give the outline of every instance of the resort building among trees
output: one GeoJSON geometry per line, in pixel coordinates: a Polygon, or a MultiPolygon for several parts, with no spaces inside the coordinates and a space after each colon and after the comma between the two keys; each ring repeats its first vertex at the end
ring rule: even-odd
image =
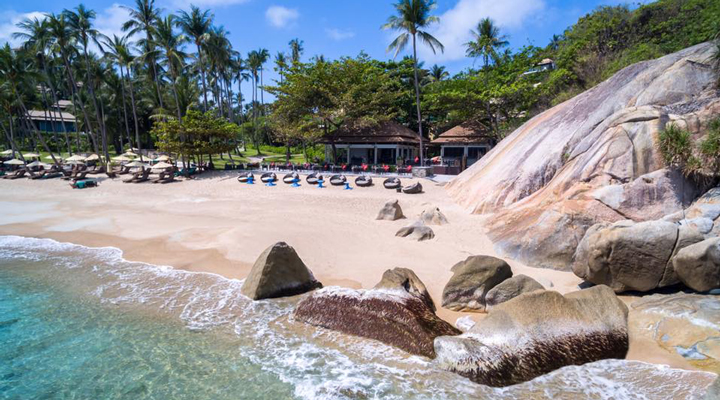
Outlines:
{"type": "Polygon", "coordinates": [[[492,138],[485,133],[485,128],[478,124],[470,123],[464,123],[454,127],[439,135],[436,139],[431,142],[431,146],[439,146],[442,164],[450,167],[454,167],[456,171],[448,171],[442,173],[458,173],[466,168],[470,166],[481,158],[494,146],[495,142],[492,138]]]}
{"type": "Polygon", "coordinates": [[[404,163],[415,159],[419,153],[419,138],[417,133],[402,125],[394,122],[386,122],[374,126],[358,127],[341,127],[334,134],[323,139],[321,143],[325,144],[326,160],[333,160],[333,142],[337,152],[337,163],[345,163],[350,165],[373,164],[381,164],[396,165],[400,159],[404,163]]]}
{"type": "Polygon", "coordinates": [[[74,115],[66,111],[73,104],[67,100],[60,100],[49,110],[30,110],[28,111],[30,119],[34,122],[39,131],[44,132],[54,132],[61,133],[65,131],[70,132],[75,132],[76,129],[75,124],[76,120],[74,115]]]}

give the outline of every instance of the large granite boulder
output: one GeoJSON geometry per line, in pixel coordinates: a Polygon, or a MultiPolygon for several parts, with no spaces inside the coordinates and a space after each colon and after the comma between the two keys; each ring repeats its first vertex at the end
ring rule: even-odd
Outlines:
{"type": "Polygon", "coordinates": [[[647,291],[679,283],[674,271],[671,258],[682,247],[701,241],[703,237],[697,230],[670,222],[660,220],[637,223],[622,221],[608,226],[602,225],[590,228],[588,237],[582,240],[577,252],[573,272],[590,283],[607,285],[617,292],[630,291],[647,291]]]}
{"type": "Polygon", "coordinates": [[[402,290],[420,299],[430,308],[434,311],[437,311],[434,303],[424,284],[412,270],[405,268],[395,268],[385,271],[379,283],[375,285],[373,289],[402,290]]]}
{"type": "Polygon", "coordinates": [[[421,213],[419,219],[424,223],[428,225],[444,225],[449,223],[445,215],[441,212],[439,208],[435,206],[427,206],[421,213]]]}
{"type": "Polygon", "coordinates": [[[703,292],[718,288],[720,288],[720,238],[715,237],[688,246],[680,250],[672,259],[673,266],[678,278],[687,286],[697,291],[703,292]]]}
{"type": "Polygon", "coordinates": [[[422,298],[400,289],[386,289],[356,290],[334,287],[327,287],[311,294],[300,302],[294,312],[294,320],[325,328],[376,340],[401,349],[409,353],[432,358],[435,356],[433,341],[436,337],[458,335],[460,331],[438,317],[422,298]]]}
{"type": "Polygon", "coordinates": [[[322,284],[315,279],[312,273],[303,262],[292,247],[283,242],[278,242],[265,250],[258,258],[252,268],[241,289],[242,294],[254,300],[291,296],[299,294],[322,287],[322,284]]]}
{"type": "Polygon", "coordinates": [[[488,291],[485,299],[487,308],[489,308],[505,302],[522,294],[545,289],[541,284],[532,278],[525,275],[515,275],[498,284],[488,291]]]}
{"type": "Polygon", "coordinates": [[[465,260],[458,263],[451,268],[453,275],[443,290],[442,299],[442,306],[453,311],[465,311],[484,312],[486,307],[486,294],[497,285],[513,275],[510,266],[504,261],[492,256],[470,256],[465,260]]]}
{"type": "Polygon", "coordinates": [[[379,212],[375,220],[385,220],[394,221],[400,219],[405,218],[402,210],[399,204],[399,200],[391,200],[387,202],[379,212]]]}
{"type": "Polygon", "coordinates": [[[625,68],[603,83],[533,118],[509,135],[480,160],[447,185],[447,190],[454,200],[474,213],[494,213],[485,226],[498,251],[535,266],[569,270],[576,250],[587,229],[598,222],[614,222],[628,218],[639,222],[658,219],[687,207],[699,193],[697,188],[679,173],[666,168],[658,149],[659,134],[669,123],[690,131],[699,139],[707,123],[720,112],[720,97],[715,87],[717,76],[709,64],[714,52],[713,43],[704,43],[655,60],[642,62],[625,68]]]}
{"type": "Polygon", "coordinates": [[[608,358],[624,358],[628,350],[628,308],[607,286],[598,286],[564,295],[552,291],[537,291],[524,294],[492,308],[486,317],[464,334],[454,337],[440,337],[435,340],[436,365],[443,369],[458,373],[480,384],[498,387],[511,385],[530,380],[564,366],[582,364],[608,358]]]}
{"type": "Polygon", "coordinates": [[[431,228],[427,226],[420,221],[417,221],[413,223],[402,228],[396,232],[396,237],[405,237],[419,241],[431,240],[435,237],[434,232],[431,228]]]}

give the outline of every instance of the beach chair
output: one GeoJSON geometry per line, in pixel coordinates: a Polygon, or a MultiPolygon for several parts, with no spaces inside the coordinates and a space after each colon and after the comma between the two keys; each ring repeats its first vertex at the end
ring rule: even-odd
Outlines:
{"type": "Polygon", "coordinates": [[[283,182],[286,184],[293,184],[297,178],[298,181],[299,179],[299,174],[296,172],[292,172],[287,174],[283,177],[283,182]]]}
{"type": "Polygon", "coordinates": [[[74,189],[83,189],[91,187],[96,187],[98,186],[98,182],[96,180],[92,179],[86,179],[88,180],[75,181],[70,183],[70,186],[74,189]]]}
{"type": "Polygon", "coordinates": [[[15,173],[9,174],[3,177],[4,179],[8,179],[13,180],[18,179],[23,177],[27,174],[27,170],[25,169],[20,169],[13,172],[15,173]]]}
{"type": "Polygon", "coordinates": [[[399,178],[393,177],[394,178],[390,178],[386,179],[383,183],[383,186],[387,189],[399,189],[401,186],[401,181],[399,178]]]}
{"type": "Polygon", "coordinates": [[[269,172],[261,175],[261,181],[264,183],[268,183],[275,182],[279,179],[277,179],[277,175],[273,172],[269,172]]]}
{"type": "Polygon", "coordinates": [[[144,172],[144,169],[143,171],[139,171],[134,173],[133,174],[130,178],[123,180],[123,183],[131,183],[133,182],[141,176],[144,172]]]}
{"type": "Polygon", "coordinates": [[[417,183],[403,187],[401,192],[408,194],[417,194],[422,193],[423,189],[421,184],[422,183],[418,182],[417,183]]]}
{"type": "Polygon", "coordinates": [[[149,169],[145,169],[140,176],[133,181],[133,183],[140,183],[145,182],[150,180],[149,175],[150,177],[151,169],[147,168],[149,169]]]}
{"type": "Polygon", "coordinates": [[[333,186],[340,186],[345,185],[346,181],[347,183],[347,178],[343,175],[332,175],[330,179],[330,184],[333,186]]]}
{"type": "Polygon", "coordinates": [[[359,187],[369,187],[373,185],[373,181],[371,177],[367,176],[360,176],[355,179],[355,185],[359,187]]]}
{"type": "Polygon", "coordinates": [[[254,181],[254,175],[251,173],[253,172],[244,172],[246,173],[241,173],[237,178],[240,183],[246,183],[252,178],[254,181]]]}
{"type": "Polygon", "coordinates": [[[317,182],[323,178],[323,176],[316,172],[307,176],[306,181],[308,184],[315,185],[319,183],[317,182]]]}

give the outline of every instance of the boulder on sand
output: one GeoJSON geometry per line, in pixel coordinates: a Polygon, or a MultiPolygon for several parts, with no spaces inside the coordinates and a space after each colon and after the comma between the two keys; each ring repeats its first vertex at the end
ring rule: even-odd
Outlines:
{"type": "Polygon", "coordinates": [[[300,302],[294,312],[294,320],[325,328],[376,340],[414,354],[433,358],[435,354],[433,342],[436,337],[459,335],[460,331],[437,316],[420,293],[424,286],[412,271],[401,269],[387,271],[377,288],[369,290],[357,290],[334,287],[329,287],[316,291],[300,302]],[[396,285],[405,276],[404,284],[396,285]]]}
{"type": "Polygon", "coordinates": [[[676,273],[680,281],[689,287],[697,291],[702,292],[708,291],[713,289],[720,288],[720,238],[712,238],[688,246],[680,250],[673,258],[672,262],[676,273]]]}
{"type": "Polygon", "coordinates": [[[419,220],[428,225],[443,225],[448,224],[448,220],[438,207],[434,206],[429,206],[424,209],[420,215],[419,220]]]}
{"type": "Polygon", "coordinates": [[[672,255],[681,248],[703,239],[702,235],[692,228],[661,220],[638,223],[627,221],[621,221],[606,227],[600,225],[597,229],[591,228],[587,237],[582,240],[577,252],[573,270],[576,275],[594,284],[604,284],[619,292],[631,290],[638,291],[647,291],[672,285],[678,283],[671,260],[672,255]],[[588,257],[584,262],[582,257],[588,257]]]}
{"type": "Polygon", "coordinates": [[[283,242],[278,242],[265,250],[258,258],[252,268],[241,289],[242,294],[254,300],[291,296],[299,294],[322,287],[322,284],[315,279],[312,273],[303,262],[292,247],[283,242]]]}
{"type": "Polygon", "coordinates": [[[430,308],[434,311],[437,311],[433,301],[424,284],[412,270],[405,268],[395,268],[385,271],[379,283],[375,285],[373,289],[394,289],[406,291],[408,293],[419,298],[430,308]]]}
{"type": "Polygon", "coordinates": [[[400,229],[396,234],[396,236],[401,237],[406,237],[420,241],[429,240],[434,238],[434,231],[429,227],[425,225],[420,221],[417,221],[413,223],[400,229]]]}
{"type": "Polygon", "coordinates": [[[488,308],[503,303],[524,293],[528,293],[533,291],[546,289],[541,284],[532,278],[525,275],[515,275],[498,284],[487,292],[485,301],[488,308]]]}
{"type": "Polygon", "coordinates": [[[487,293],[495,286],[512,276],[511,267],[504,261],[493,256],[470,256],[465,260],[458,263],[451,268],[453,275],[443,290],[442,299],[442,306],[453,311],[470,311],[481,312],[485,311],[487,293]]]}
{"type": "Polygon", "coordinates": [[[562,295],[553,291],[537,291],[523,294],[491,309],[488,315],[463,335],[452,337],[442,337],[435,339],[436,365],[443,369],[458,373],[480,384],[498,387],[507,386],[527,381],[562,367],[582,364],[608,358],[624,358],[628,350],[628,308],[607,286],[596,286],[591,288],[562,295]]]}
{"type": "Polygon", "coordinates": [[[397,199],[387,202],[379,212],[375,220],[385,220],[394,221],[400,219],[405,218],[402,210],[397,199]]]}

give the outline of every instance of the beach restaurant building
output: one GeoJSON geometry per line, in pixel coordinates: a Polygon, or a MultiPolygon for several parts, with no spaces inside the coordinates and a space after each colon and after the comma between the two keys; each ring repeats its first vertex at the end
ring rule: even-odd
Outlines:
{"type": "Polygon", "coordinates": [[[61,100],[50,110],[29,110],[28,113],[30,118],[36,125],[39,130],[43,132],[55,132],[62,133],[65,128],[67,132],[75,132],[76,128],[75,125],[76,120],[74,115],[66,111],[71,105],[70,101],[65,100],[61,100]]]}
{"type": "Polygon", "coordinates": [[[464,123],[454,127],[439,135],[436,139],[431,142],[432,146],[440,147],[440,154],[443,165],[450,167],[458,168],[462,170],[472,165],[485,155],[494,145],[494,140],[487,135],[485,128],[478,124],[468,123],[464,123]]]}
{"type": "Polygon", "coordinates": [[[333,160],[332,142],[337,149],[338,163],[345,163],[349,165],[374,164],[382,164],[395,165],[398,160],[409,161],[418,156],[419,151],[419,138],[417,133],[402,125],[394,122],[386,122],[374,126],[360,127],[342,127],[330,138],[325,138],[321,143],[325,144],[325,150],[326,160],[333,160]]]}

